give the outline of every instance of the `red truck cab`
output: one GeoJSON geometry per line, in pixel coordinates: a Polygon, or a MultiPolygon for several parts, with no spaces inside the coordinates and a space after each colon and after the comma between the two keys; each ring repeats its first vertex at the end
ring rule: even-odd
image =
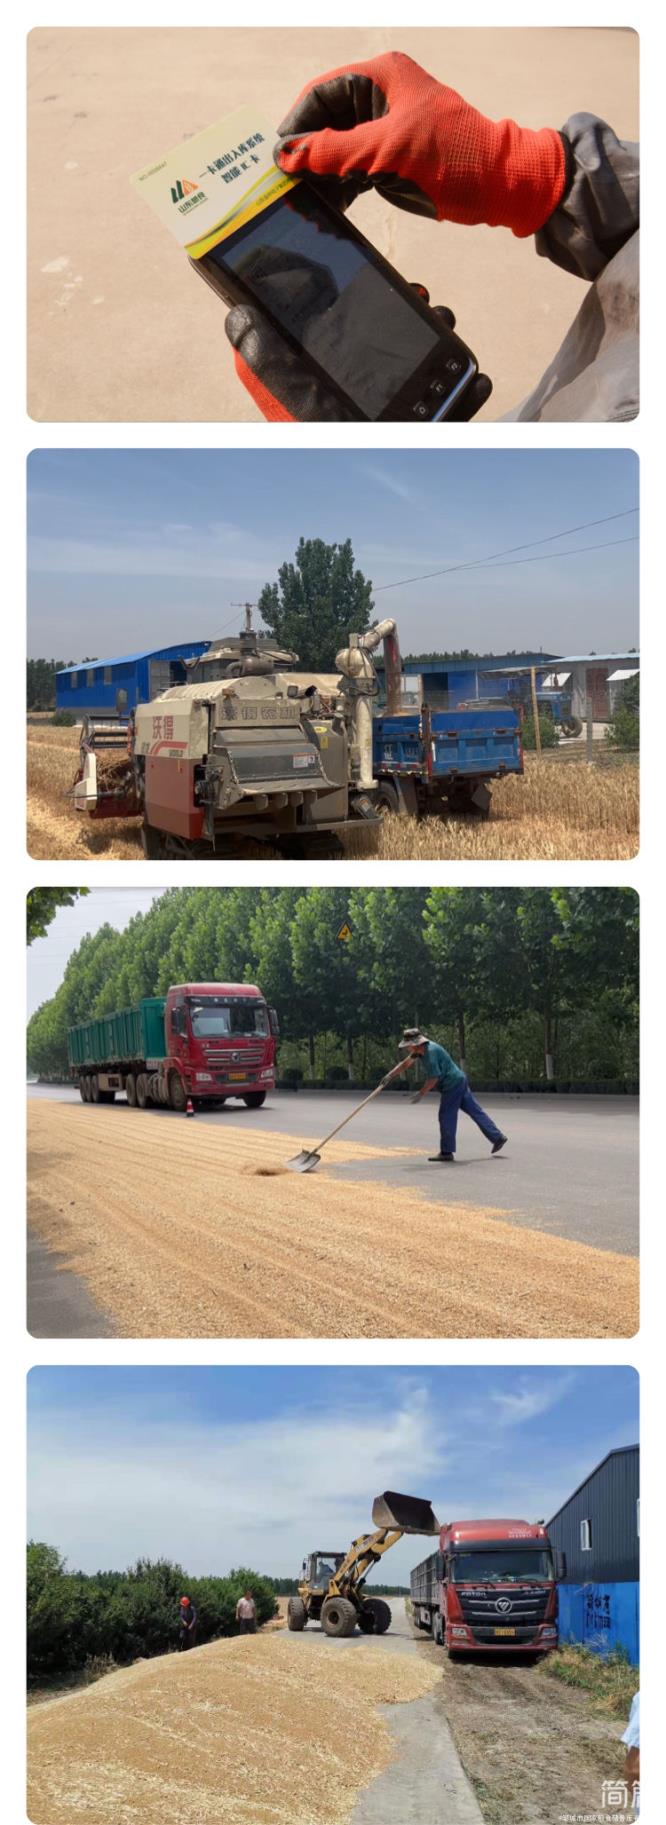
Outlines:
{"type": "Polygon", "coordinates": [[[259,1107],[275,1085],[278,1024],[274,1011],[269,1009],[261,991],[256,985],[232,983],[185,983],[168,989],[164,1013],[167,1073],[179,1072],[186,1095],[204,1101],[223,1101],[228,1097],[240,1097],[249,1107],[259,1107]]]}
{"type": "Polygon", "coordinates": [[[484,1519],[447,1523],[440,1531],[439,1551],[414,1569],[411,1581],[412,1612],[416,1626],[429,1628],[435,1640],[444,1644],[449,1652],[514,1652],[542,1654],[558,1646],[557,1580],[565,1575],[564,1555],[554,1555],[546,1529],[541,1524],[512,1519],[484,1519]]]}

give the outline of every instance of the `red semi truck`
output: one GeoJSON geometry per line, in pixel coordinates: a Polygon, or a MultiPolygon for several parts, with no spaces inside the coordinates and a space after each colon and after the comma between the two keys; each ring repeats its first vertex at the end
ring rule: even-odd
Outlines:
{"type": "Polygon", "coordinates": [[[230,1097],[240,1097],[248,1107],[260,1107],[275,1084],[278,1020],[257,985],[230,983],[189,983],[171,986],[164,997],[145,997],[133,1007],[97,1017],[68,1030],[68,1054],[71,1073],[85,1102],[108,1103],[123,1091],[130,1106],[167,1105],[182,1113],[190,1097],[195,1105],[220,1106],[230,1097]]]}
{"type": "Polygon", "coordinates": [[[545,1527],[514,1519],[482,1519],[447,1523],[440,1531],[439,1551],[420,1563],[411,1574],[412,1616],[416,1627],[429,1630],[435,1642],[445,1646],[450,1656],[458,1652],[514,1652],[541,1654],[556,1648],[558,1639],[557,1581],[567,1575],[564,1554],[554,1555],[545,1527]]]}

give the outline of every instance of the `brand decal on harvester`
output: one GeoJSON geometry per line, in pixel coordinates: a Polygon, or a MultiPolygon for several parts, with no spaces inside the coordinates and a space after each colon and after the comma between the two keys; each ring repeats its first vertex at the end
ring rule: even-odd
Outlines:
{"type": "Polygon", "coordinates": [[[198,258],[275,202],[298,182],[277,169],[271,157],[275,131],[250,109],[244,108],[195,136],[132,178],[132,183],[193,258],[198,258]],[[189,215],[197,211],[196,229],[189,229],[189,215]],[[182,176],[183,165],[190,174],[186,179],[182,176]]]}

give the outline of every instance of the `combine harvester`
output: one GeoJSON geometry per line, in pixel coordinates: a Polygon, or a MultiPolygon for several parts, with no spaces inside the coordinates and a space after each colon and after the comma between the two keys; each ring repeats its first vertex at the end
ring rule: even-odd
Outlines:
{"type": "Polygon", "coordinates": [[[304,1560],[298,1594],[288,1599],[288,1626],[291,1631],[302,1631],[309,1621],[318,1621],[326,1635],[339,1638],[352,1635],[357,1627],[364,1634],[384,1634],[391,1625],[391,1609],[384,1599],[365,1595],[365,1580],[375,1564],[406,1534],[430,1535],[439,1533],[439,1524],[429,1501],[385,1490],[373,1503],[372,1518],[376,1532],[364,1534],[354,1541],[346,1553],[314,1551],[304,1560]]]}
{"type": "Polygon", "coordinates": [[[492,779],[523,771],[520,717],[514,709],[432,711],[419,690],[419,707],[404,706],[402,669],[395,622],[386,619],[362,634],[350,634],[349,646],[338,653],[333,674],[299,672],[297,656],[256,635],[249,624],[240,636],[215,643],[201,658],[185,661],[189,682],[171,687],[152,702],[138,705],[129,718],[120,692],[117,718],[85,719],[73,802],[77,810],[97,820],[141,817],[144,853],[148,859],[210,857],[242,838],[270,844],[286,857],[336,856],[342,852],[341,835],[362,824],[375,826],[387,810],[414,818],[447,811],[488,816],[492,779]],[[372,655],[383,644],[386,706],[378,710],[379,682],[372,655]]]}

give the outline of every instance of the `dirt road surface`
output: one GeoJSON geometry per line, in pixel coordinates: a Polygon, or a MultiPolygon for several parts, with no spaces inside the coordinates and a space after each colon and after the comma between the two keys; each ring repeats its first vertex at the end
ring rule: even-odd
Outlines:
{"type": "MultiPolygon", "coordinates": [[[[221,303],[193,274],[181,249],[130,188],[130,175],[231,110],[250,102],[276,127],[306,81],[339,65],[394,49],[404,51],[494,119],[511,116],[526,127],[561,126],[577,109],[600,113],[622,137],[637,138],[637,35],[609,30],[391,29],[302,30],[36,29],[29,37],[30,175],[30,412],[37,420],[253,420],[258,412],[235,377],[221,303]]],[[[496,419],[526,397],[556,352],[587,291],[581,281],[536,255],[532,239],[518,239],[506,230],[433,223],[389,205],[373,194],[357,200],[353,220],[407,277],[428,285],[433,301],[455,309],[461,334],[494,380],[494,394],[481,416],[496,419]]]]}
{"type": "Polygon", "coordinates": [[[390,1761],[393,1751],[390,1733],[377,1707],[410,1704],[437,1685],[438,1671],[415,1656],[399,1658],[374,1641],[350,1656],[320,1656],[314,1639],[303,1638],[296,1653],[283,1634],[261,1634],[136,1664],[75,1695],[38,1706],[28,1715],[29,1812],[33,1825],[71,1825],[74,1817],[85,1818],[86,1825],[163,1825],[166,1818],[173,1825],[224,1825],[350,1825],[357,1795],[390,1761]]]}
{"type": "MultiPolygon", "coordinates": [[[[143,1336],[392,1337],[413,1336],[627,1336],[637,1327],[637,1264],[621,1255],[592,1249],[507,1222],[495,1208],[456,1204],[445,1191],[437,1204],[406,1190],[399,1198],[380,1181],[338,1179],[323,1170],[300,1177],[284,1171],[283,1164],[309,1137],[213,1126],[195,1120],[168,1123],[143,1112],[34,1100],[29,1107],[29,1219],[40,1239],[82,1277],[92,1298],[119,1334],[143,1336]]],[[[374,1150],[341,1141],[332,1145],[330,1161],[368,1161],[374,1150]]]]}
{"type": "Polygon", "coordinates": [[[548,1674],[545,1664],[527,1665],[507,1655],[504,1660],[448,1659],[442,1648],[437,1648],[425,1638],[418,1655],[440,1670],[440,1683],[435,1700],[444,1714],[487,1825],[558,1825],[563,1816],[593,1816],[603,1813],[602,1782],[620,1776],[625,1753],[619,1741],[623,1724],[595,1709],[587,1693],[568,1686],[548,1674]]]}
{"type": "MultiPolygon", "coordinates": [[[[639,776],[635,757],[621,758],[607,768],[592,767],[580,760],[564,768],[529,753],[525,758],[525,775],[494,782],[489,821],[458,817],[428,818],[420,822],[396,817],[385,817],[378,832],[361,828],[344,839],[348,858],[368,861],[538,859],[630,859],[638,849],[639,776]]],[[[80,730],[41,723],[28,725],[28,850],[33,859],[142,860],[139,819],[96,821],[74,810],[72,791],[78,760],[80,730]]],[[[234,848],[234,855],[274,861],[277,852],[250,842],[234,848]]]]}

